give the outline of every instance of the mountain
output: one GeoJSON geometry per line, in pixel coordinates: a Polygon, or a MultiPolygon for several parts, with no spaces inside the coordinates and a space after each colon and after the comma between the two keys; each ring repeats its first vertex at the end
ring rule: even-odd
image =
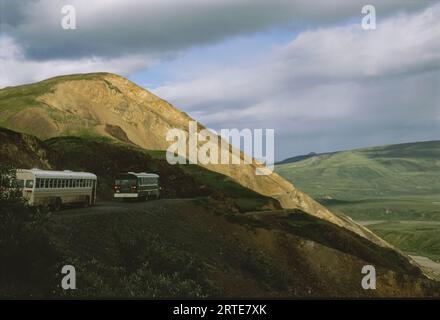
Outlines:
{"type": "MultiPolygon", "coordinates": [[[[188,125],[191,118],[164,100],[120,76],[107,73],[93,73],[62,76],[32,84],[14,87],[8,87],[0,90],[0,126],[35,136],[41,139],[45,139],[63,136],[100,136],[140,147],[146,150],[166,150],[170,144],[166,140],[166,134],[169,129],[178,128],[188,132],[188,125]]],[[[229,177],[239,184],[264,196],[274,198],[286,209],[298,209],[353,231],[382,246],[388,246],[388,244],[368,230],[346,217],[337,216],[305,194],[297,189],[290,183],[275,173],[268,175],[255,175],[255,169],[262,166],[254,162],[253,164],[231,165],[202,165],[207,169],[229,177]]],[[[228,144],[226,152],[232,153],[232,147],[228,144]]],[[[198,131],[204,127],[199,126],[198,131]]]]}
{"type": "MultiPolygon", "coordinates": [[[[150,151],[131,144],[100,136],[64,136],[41,140],[33,136],[0,128],[0,163],[24,167],[36,167],[59,170],[65,168],[95,172],[99,175],[98,205],[87,209],[68,208],[52,216],[47,231],[59,265],[74,264],[78,275],[77,283],[81,285],[72,293],[74,297],[146,297],[150,298],[205,297],[279,297],[435,297],[440,292],[437,284],[423,276],[420,269],[396,250],[376,244],[351,231],[297,209],[274,210],[279,208],[275,200],[261,195],[240,185],[228,177],[194,165],[170,165],[164,159],[164,151],[150,151]],[[146,170],[160,173],[164,199],[145,202],[130,203],[106,201],[112,193],[111,185],[113,174],[121,170],[146,170]],[[362,267],[368,264],[375,265],[380,285],[376,290],[365,290],[361,288],[362,267]]],[[[65,293],[44,283],[43,288],[33,285],[28,287],[25,280],[18,288],[0,287],[0,296],[64,297],[65,293]]],[[[37,277],[48,270],[39,270],[40,263],[35,263],[32,270],[37,277]]]]}
{"type": "Polygon", "coordinates": [[[276,166],[276,172],[288,180],[294,182],[296,186],[308,193],[316,199],[334,199],[346,201],[399,196],[423,196],[440,194],[440,141],[421,142],[392,145],[323,154],[318,154],[303,160],[289,163],[284,163],[276,166]]]}

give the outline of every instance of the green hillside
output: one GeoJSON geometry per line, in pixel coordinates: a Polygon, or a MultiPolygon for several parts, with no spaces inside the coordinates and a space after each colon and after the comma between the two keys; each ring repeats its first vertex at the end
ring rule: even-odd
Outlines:
{"type": "Polygon", "coordinates": [[[428,257],[435,261],[440,261],[440,221],[407,221],[383,221],[367,226],[373,231],[397,246],[407,253],[413,255],[419,255],[428,257]]]}
{"type": "Polygon", "coordinates": [[[318,199],[357,200],[375,198],[383,198],[399,196],[423,196],[440,194],[440,141],[403,144],[355,150],[315,156],[302,161],[277,165],[275,170],[284,177],[293,182],[296,186],[318,199]]]}

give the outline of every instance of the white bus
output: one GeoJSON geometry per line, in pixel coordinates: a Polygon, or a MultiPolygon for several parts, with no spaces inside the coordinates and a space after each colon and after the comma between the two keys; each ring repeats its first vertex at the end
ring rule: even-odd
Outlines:
{"type": "Polygon", "coordinates": [[[127,173],[122,173],[117,175],[115,180],[114,189],[114,198],[130,199],[136,198],[141,200],[145,200],[149,198],[159,198],[160,196],[159,175],[155,174],[142,172],[141,173],[129,172],[127,173]]]}
{"type": "Polygon", "coordinates": [[[96,198],[97,176],[94,174],[85,172],[59,171],[51,171],[35,169],[17,169],[16,174],[16,180],[17,186],[23,190],[23,196],[30,206],[48,206],[56,211],[60,210],[63,204],[77,203],[81,203],[86,207],[95,204],[96,198]]]}

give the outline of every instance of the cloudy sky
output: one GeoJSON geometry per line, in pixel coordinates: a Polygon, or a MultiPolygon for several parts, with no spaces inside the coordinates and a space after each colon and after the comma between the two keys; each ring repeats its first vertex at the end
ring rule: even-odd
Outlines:
{"type": "Polygon", "coordinates": [[[193,0],[64,0],[0,0],[0,87],[22,84],[61,74],[102,71],[119,73],[166,99],[212,129],[229,128],[275,128],[276,156],[278,160],[297,154],[331,151],[394,143],[440,139],[440,1],[420,0],[193,0]],[[375,5],[377,15],[375,31],[361,29],[362,7],[367,4],[375,5]],[[61,26],[63,5],[73,5],[76,10],[76,30],[64,30],[61,26]]]}

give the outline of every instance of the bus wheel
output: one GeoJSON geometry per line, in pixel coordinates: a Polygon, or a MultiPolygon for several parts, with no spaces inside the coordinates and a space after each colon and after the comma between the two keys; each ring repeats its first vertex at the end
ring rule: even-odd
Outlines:
{"type": "Polygon", "coordinates": [[[60,198],[56,198],[54,203],[53,206],[53,210],[57,212],[61,210],[62,202],[60,198]]]}

